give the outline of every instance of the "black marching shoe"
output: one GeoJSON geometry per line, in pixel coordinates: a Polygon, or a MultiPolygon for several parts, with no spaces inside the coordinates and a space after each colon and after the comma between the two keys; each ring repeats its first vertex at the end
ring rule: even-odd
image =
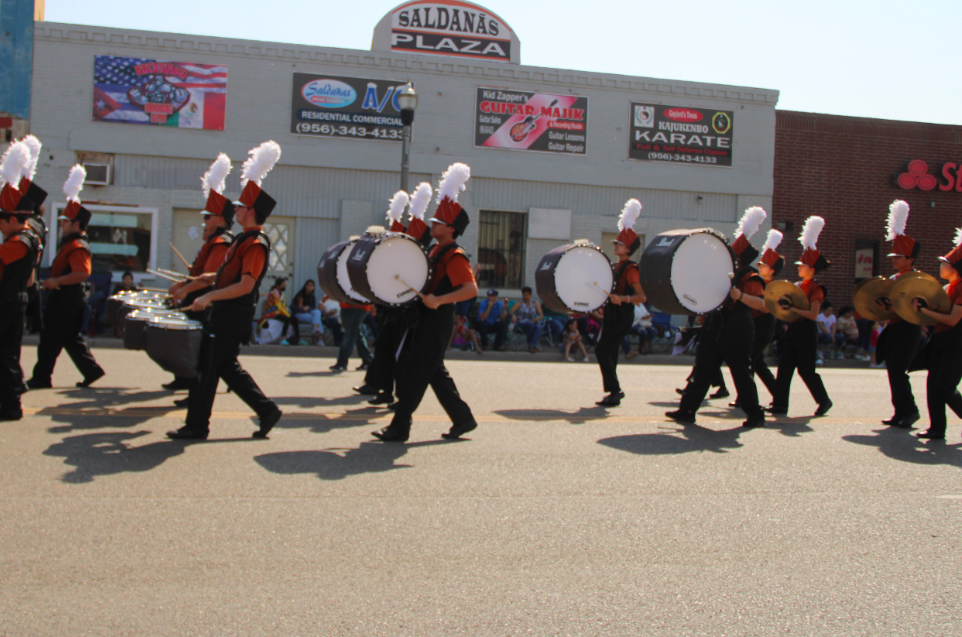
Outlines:
{"type": "Polygon", "coordinates": [[[788,408],[783,408],[772,406],[764,408],[764,411],[774,416],[788,416],[788,408]]]}
{"type": "Polygon", "coordinates": [[[370,405],[378,406],[382,405],[388,407],[394,404],[394,400],[393,395],[387,392],[380,392],[373,398],[367,401],[370,405]]]}
{"type": "Polygon", "coordinates": [[[187,408],[189,405],[189,397],[185,397],[185,398],[174,400],[173,403],[176,407],[183,408],[187,408]]]}
{"type": "Polygon", "coordinates": [[[814,415],[819,417],[827,415],[827,414],[832,407],[834,403],[830,400],[825,403],[820,404],[816,410],[814,415]]]}
{"type": "Polygon", "coordinates": [[[351,388],[357,393],[363,395],[373,395],[378,394],[377,388],[366,383],[359,386],[351,388]]]}
{"type": "Polygon", "coordinates": [[[711,399],[715,399],[726,398],[730,396],[730,394],[726,387],[720,387],[716,392],[712,393],[709,397],[711,399]]]}
{"type": "Polygon", "coordinates": [[[618,391],[616,392],[612,392],[600,401],[598,401],[594,404],[604,407],[610,407],[619,406],[621,402],[621,399],[625,397],[624,391],[618,391]]]}
{"type": "Polygon", "coordinates": [[[389,426],[380,430],[372,432],[372,435],[379,440],[383,442],[407,442],[410,433],[389,426]]]}
{"type": "Polygon", "coordinates": [[[685,389],[680,388],[676,388],[675,391],[678,395],[683,396],[685,395],[685,389]]]}
{"type": "Polygon", "coordinates": [[[743,422],[742,427],[748,429],[765,427],[765,423],[764,410],[758,409],[743,422]]]}
{"type": "Polygon", "coordinates": [[[0,414],[0,422],[8,422],[17,421],[21,420],[23,416],[22,412],[4,412],[0,414]]]}
{"type": "Polygon", "coordinates": [[[259,425],[259,429],[252,434],[252,438],[262,439],[266,439],[268,434],[280,419],[282,415],[282,411],[277,408],[274,412],[260,419],[259,425]]]}
{"type": "Polygon", "coordinates": [[[177,430],[167,432],[166,436],[173,440],[206,440],[208,436],[207,432],[198,431],[185,425],[185,426],[177,430]]]}
{"type": "Polygon", "coordinates": [[[477,423],[473,421],[470,422],[452,425],[451,429],[446,433],[441,434],[442,438],[449,440],[457,440],[464,434],[472,431],[477,428],[477,423]]]}
{"type": "Polygon", "coordinates": [[[168,391],[190,390],[191,385],[191,381],[187,379],[179,378],[175,377],[173,381],[162,385],[162,388],[168,391]]]}
{"type": "Polygon", "coordinates": [[[76,383],[76,387],[81,388],[87,388],[99,379],[105,375],[104,370],[100,370],[89,377],[85,377],[83,381],[76,383]]]}
{"type": "Polygon", "coordinates": [[[740,406],[738,400],[734,400],[736,401],[729,402],[728,405],[729,407],[734,408],[739,408],[740,406]]]}
{"type": "Polygon", "coordinates": [[[893,426],[904,429],[911,429],[914,424],[921,418],[919,412],[915,412],[904,416],[899,419],[893,426]]]}
{"type": "Polygon", "coordinates": [[[50,380],[41,380],[32,378],[27,380],[25,384],[28,389],[32,390],[39,389],[52,388],[52,384],[50,380]]]}
{"type": "Polygon", "coordinates": [[[695,424],[696,418],[694,413],[682,409],[666,412],[664,415],[676,422],[683,424],[695,424]]]}
{"type": "Polygon", "coordinates": [[[931,429],[924,432],[917,433],[916,436],[921,439],[941,440],[945,440],[945,436],[944,433],[941,434],[934,432],[931,429]]]}
{"type": "Polygon", "coordinates": [[[881,421],[882,424],[888,426],[897,426],[902,417],[895,413],[891,418],[887,419],[881,421]]]}

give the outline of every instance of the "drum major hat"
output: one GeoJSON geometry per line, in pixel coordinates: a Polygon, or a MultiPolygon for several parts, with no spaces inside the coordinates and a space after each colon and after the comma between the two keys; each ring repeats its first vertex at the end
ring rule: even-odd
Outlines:
{"type": "Polygon", "coordinates": [[[389,229],[391,232],[404,233],[406,228],[402,220],[404,211],[409,202],[409,196],[405,191],[401,190],[396,192],[390,201],[387,213],[387,219],[389,223],[389,229]]]}
{"type": "Polygon", "coordinates": [[[765,243],[762,248],[762,254],[760,262],[765,264],[771,268],[776,276],[784,266],[785,260],[776,250],[783,238],[783,234],[778,230],[774,229],[770,229],[767,234],[765,243]]]}
{"type": "Polygon", "coordinates": [[[424,214],[433,194],[433,190],[430,184],[426,182],[422,182],[416,188],[414,192],[410,197],[409,214],[409,222],[405,231],[410,236],[419,242],[423,247],[429,245],[431,241],[430,229],[424,221],[424,214]]]}
{"type": "Polygon", "coordinates": [[[32,135],[26,135],[21,141],[26,145],[30,153],[30,159],[24,170],[23,174],[19,182],[18,187],[22,195],[27,198],[34,206],[34,212],[39,214],[41,206],[47,198],[48,193],[33,182],[42,145],[38,138],[32,135]]]}
{"type": "Polygon", "coordinates": [[[78,164],[72,167],[63,188],[64,193],[67,197],[67,204],[59,217],[62,220],[68,220],[80,223],[81,227],[86,227],[91,219],[91,212],[82,206],[79,197],[79,193],[83,187],[86,175],[86,172],[82,165],[78,164]]]}
{"type": "Polygon", "coordinates": [[[469,223],[469,218],[467,213],[457,201],[460,193],[465,189],[465,185],[470,177],[470,166],[459,162],[451,165],[443,174],[439,185],[437,198],[438,206],[430,221],[437,221],[453,227],[459,235],[463,234],[469,223]]]}
{"type": "Polygon", "coordinates": [[[811,216],[806,221],[803,227],[802,233],[799,239],[803,247],[804,251],[800,260],[795,264],[803,264],[813,268],[816,272],[820,272],[828,268],[831,263],[817,250],[817,240],[824,226],[825,222],[823,218],[818,216],[811,216]]]}
{"type": "Polygon", "coordinates": [[[618,223],[619,235],[612,241],[625,245],[629,251],[629,255],[635,252],[640,246],[640,239],[633,229],[636,221],[640,215],[642,208],[642,204],[636,199],[632,198],[627,201],[620,215],[618,223]]]}
{"type": "Polygon", "coordinates": [[[226,179],[231,170],[231,163],[229,158],[225,153],[220,153],[207,171],[201,178],[202,188],[205,194],[206,200],[205,208],[200,213],[206,216],[222,217],[225,221],[228,228],[234,223],[235,205],[222,194],[226,186],[226,179]]]}
{"type": "Polygon", "coordinates": [[[891,257],[898,256],[915,259],[917,258],[921,247],[920,243],[905,234],[905,229],[909,212],[909,205],[904,200],[896,200],[889,207],[890,212],[888,217],[886,241],[893,241],[892,250],[887,256],[891,257]]]}
{"type": "Polygon", "coordinates": [[[34,207],[33,202],[20,191],[16,186],[19,182],[22,174],[30,160],[30,151],[23,142],[18,141],[11,144],[4,153],[0,165],[0,177],[4,182],[0,192],[0,211],[6,214],[12,214],[24,220],[31,215],[34,207]]]}
{"type": "Polygon", "coordinates": [[[954,247],[948,254],[939,257],[939,260],[949,264],[956,268],[957,270],[962,271],[962,229],[957,229],[954,241],[954,247]]]}
{"type": "Polygon", "coordinates": [[[266,219],[276,206],[276,201],[261,188],[261,182],[266,175],[274,166],[281,156],[281,146],[272,140],[263,143],[249,152],[249,157],[242,166],[241,180],[242,192],[238,200],[233,202],[234,206],[245,206],[253,209],[266,219]]]}
{"type": "Polygon", "coordinates": [[[754,248],[749,240],[758,230],[762,222],[768,217],[766,212],[762,207],[754,206],[747,209],[740,220],[735,232],[735,239],[731,245],[732,250],[742,264],[748,264],[755,260],[759,255],[759,251],[754,248]]]}

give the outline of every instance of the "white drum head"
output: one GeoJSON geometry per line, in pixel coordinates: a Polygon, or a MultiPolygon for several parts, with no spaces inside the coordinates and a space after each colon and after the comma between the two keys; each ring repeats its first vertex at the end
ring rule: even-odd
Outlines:
{"type": "Polygon", "coordinates": [[[186,316],[155,316],[150,319],[148,327],[155,327],[168,329],[187,330],[198,330],[202,328],[202,324],[197,321],[186,319],[186,316]]]}
{"type": "Polygon", "coordinates": [[[423,250],[414,240],[399,236],[385,238],[374,249],[367,263],[366,276],[372,292],[377,298],[387,303],[398,304],[408,301],[417,295],[408,286],[420,291],[428,281],[429,263],[423,250]]]}
{"type": "Polygon", "coordinates": [[[359,304],[367,305],[371,302],[356,292],[351,285],[347,267],[348,259],[350,255],[357,243],[356,241],[350,241],[342,250],[337,259],[337,265],[336,269],[337,275],[337,282],[348,296],[359,304]]]}
{"type": "Polygon", "coordinates": [[[597,249],[586,247],[575,247],[565,252],[555,268],[554,277],[557,294],[567,308],[580,312],[589,312],[601,307],[607,300],[606,292],[610,292],[613,286],[613,272],[608,258],[597,249]]]}
{"type": "Polygon", "coordinates": [[[709,233],[696,233],[685,239],[674,254],[671,269],[671,284],[681,305],[695,313],[704,313],[718,308],[726,299],[730,292],[732,282],[729,275],[734,273],[734,265],[730,251],[721,239],[709,233]]]}

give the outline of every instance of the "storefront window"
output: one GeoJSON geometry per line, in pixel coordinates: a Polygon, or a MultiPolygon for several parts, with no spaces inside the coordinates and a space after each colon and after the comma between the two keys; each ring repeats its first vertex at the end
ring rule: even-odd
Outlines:
{"type": "MultiPolygon", "coordinates": [[[[149,268],[154,268],[156,248],[156,209],[93,205],[84,205],[92,214],[87,230],[92,256],[92,268],[94,273],[110,273],[113,280],[119,280],[124,271],[143,273],[149,268]]],[[[59,215],[63,207],[62,203],[55,207],[55,215],[59,215]]],[[[48,255],[51,260],[56,251],[49,251],[48,255]]],[[[56,232],[57,225],[52,225],[52,230],[56,232]]]]}
{"type": "Polygon", "coordinates": [[[527,215],[522,213],[491,211],[480,211],[479,223],[478,254],[476,259],[477,269],[476,276],[479,288],[520,289],[524,284],[525,249],[527,234],[527,215]]]}

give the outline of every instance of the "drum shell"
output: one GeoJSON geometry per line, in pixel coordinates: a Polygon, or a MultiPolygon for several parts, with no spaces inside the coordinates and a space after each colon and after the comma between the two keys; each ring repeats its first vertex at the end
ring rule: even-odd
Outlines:
{"type": "Polygon", "coordinates": [[[648,243],[640,260],[640,284],[650,304],[665,313],[683,315],[692,315],[717,309],[718,306],[704,312],[696,312],[683,305],[677,294],[672,282],[674,256],[684,240],[696,234],[707,233],[717,237],[726,248],[732,264],[732,272],[734,272],[735,257],[727,243],[719,233],[709,228],[691,229],[675,230],[659,234],[648,243]]]}
{"type": "Polygon", "coordinates": [[[351,285],[355,292],[376,304],[394,307],[405,307],[416,303],[419,299],[418,294],[413,294],[400,303],[394,300],[380,298],[373,290],[368,277],[368,269],[370,261],[377,247],[386,239],[402,236],[404,240],[409,240],[419,248],[427,265],[427,275],[423,281],[406,281],[417,289],[418,293],[423,293],[430,281],[431,269],[427,254],[422,246],[413,239],[396,233],[387,233],[380,235],[367,235],[360,238],[353,247],[347,263],[347,267],[351,285]]]}
{"type": "Polygon", "coordinates": [[[145,330],[148,323],[149,319],[143,317],[139,318],[131,318],[132,311],[126,315],[123,320],[123,343],[125,349],[134,350],[143,350],[145,347],[145,330]]]}
{"type": "Polygon", "coordinates": [[[202,328],[175,329],[151,323],[146,326],[144,336],[145,350],[149,357],[163,369],[179,377],[195,379],[199,376],[200,358],[200,352],[203,339],[203,332],[202,328]]]}
{"type": "Polygon", "coordinates": [[[559,294],[556,273],[559,264],[564,256],[573,248],[593,248],[604,254],[598,247],[591,244],[567,244],[551,250],[543,256],[535,272],[535,279],[537,294],[543,306],[552,311],[564,314],[591,312],[602,306],[607,300],[603,292],[609,292],[614,283],[612,277],[612,284],[598,292],[598,300],[596,304],[579,307],[568,307],[559,294]]]}
{"type": "Polygon", "coordinates": [[[319,262],[317,270],[319,287],[331,298],[341,303],[352,305],[356,305],[363,302],[348,295],[338,281],[337,270],[338,261],[343,251],[352,249],[357,240],[351,239],[333,245],[323,254],[319,262]]]}

